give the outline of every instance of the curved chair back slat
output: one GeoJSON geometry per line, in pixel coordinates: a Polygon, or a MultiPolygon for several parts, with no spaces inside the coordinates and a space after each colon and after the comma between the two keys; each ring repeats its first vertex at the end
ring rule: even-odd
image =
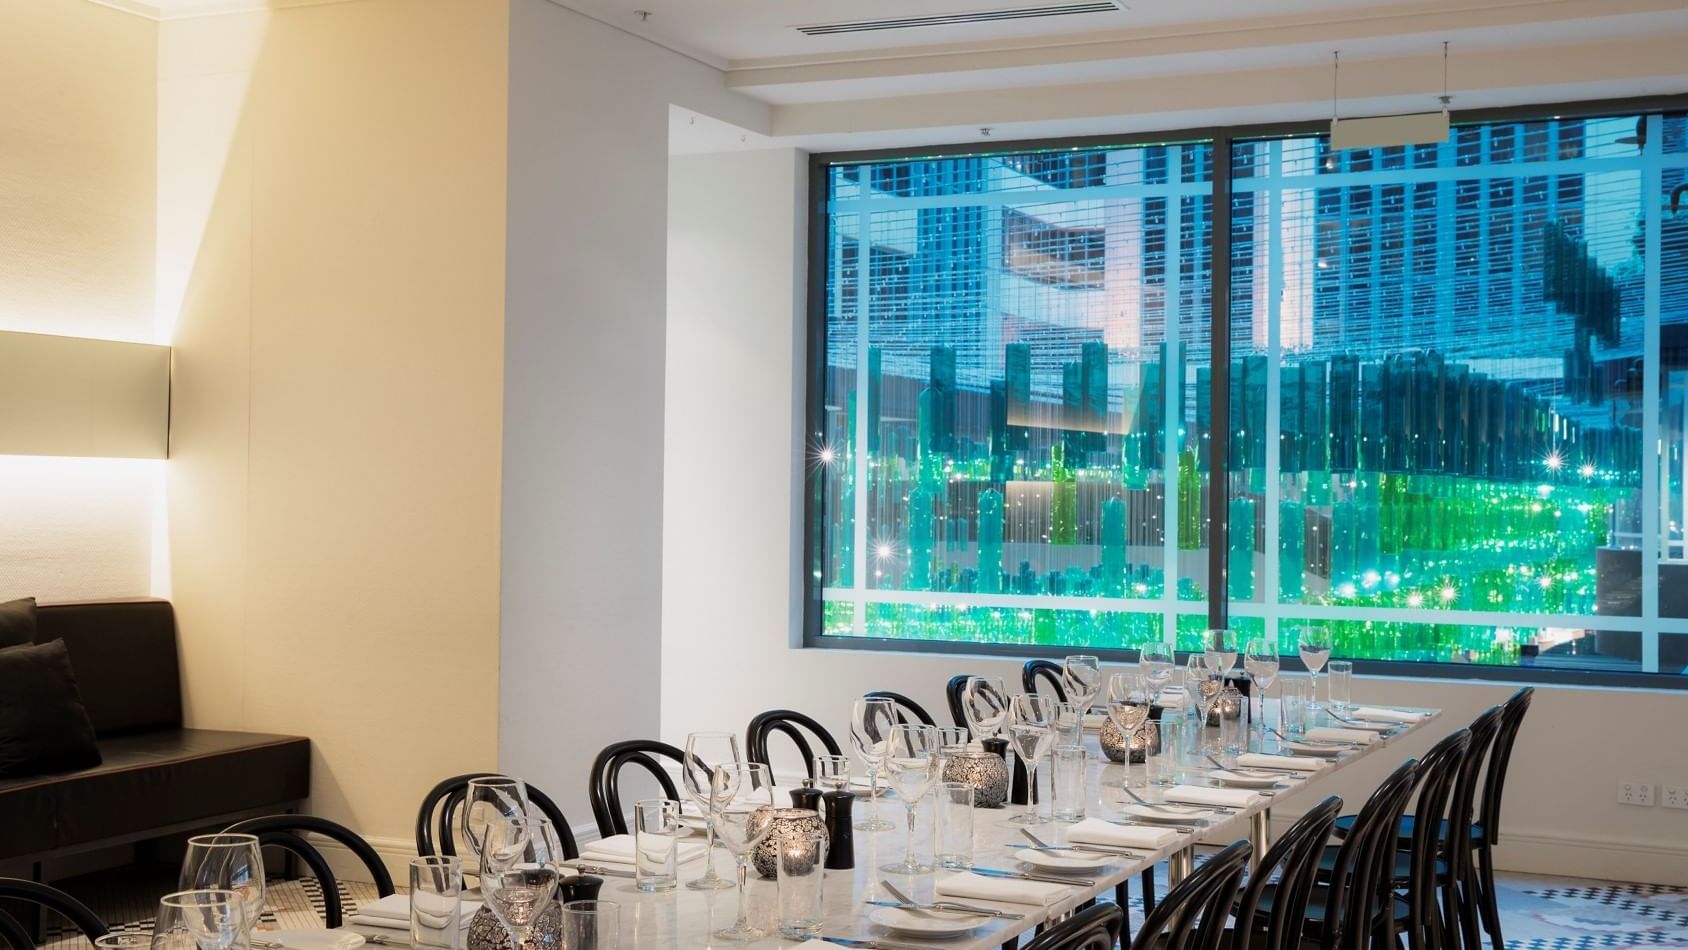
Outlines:
{"type": "Polygon", "coordinates": [[[1300,945],[1306,907],[1316,881],[1319,863],[1343,803],[1340,797],[1330,796],[1305,813],[1274,841],[1249,877],[1236,908],[1233,946],[1267,950],[1292,950],[1300,945]],[[1278,886],[1272,904],[1273,914],[1258,922],[1255,915],[1267,886],[1273,883],[1278,886]]]}
{"type": "MultiPolygon", "coordinates": [[[[1492,760],[1506,711],[1505,704],[1492,708],[1477,717],[1468,728],[1470,737],[1448,805],[1446,825],[1437,823],[1439,843],[1447,865],[1447,872],[1442,883],[1442,919],[1447,926],[1459,928],[1467,945],[1475,947],[1479,940],[1479,913],[1473,913],[1474,903],[1470,882],[1476,869],[1474,831],[1476,789],[1484,780],[1486,761],[1492,760]]],[[[1414,822],[1415,848],[1424,836],[1421,824],[1414,822]]]]}
{"type": "Polygon", "coordinates": [[[1502,716],[1490,756],[1481,806],[1481,819],[1486,847],[1492,848],[1498,842],[1504,786],[1514,744],[1533,695],[1534,687],[1527,686],[1520,689],[1502,705],[1502,716]]]}
{"type": "MultiPolygon", "coordinates": [[[[479,772],[464,774],[445,779],[428,792],[419,808],[415,830],[417,851],[420,856],[456,854],[454,832],[457,814],[463,805],[469,780],[495,776],[499,773],[479,772]]],[[[566,858],[573,859],[579,857],[579,850],[568,821],[550,797],[530,784],[525,784],[529,805],[551,822],[558,835],[566,858]]]]}
{"type": "MultiPolygon", "coordinates": [[[[887,690],[876,690],[865,693],[865,698],[877,698],[890,699],[897,710],[898,722],[908,724],[912,720],[917,723],[932,726],[937,725],[929,713],[918,703],[905,695],[887,690]]],[[[965,727],[964,722],[960,726],[965,727]]]]}
{"type": "MultiPolygon", "coordinates": [[[[1320,944],[1323,950],[1365,948],[1375,909],[1391,906],[1385,902],[1392,883],[1398,826],[1416,783],[1419,761],[1410,758],[1383,780],[1367,800],[1341,844],[1330,877],[1320,944]]],[[[1377,946],[1393,946],[1393,936],[1377,946]]],[[[1392,912],[1380,916],[1393,920],[1392,912]]]]}
{"type": "Polygon", "coordinates": [[[620,775],[625,766],[638,766],[653,776],[667,799],[677,801],[682,800],[672,778],[659,759],[668,759],[681,768],[684,764],[684,752],[675,746],[655,740],[628,740],[612,744],[603,749],[594,760],[589,775],[589,793],[592,810],[601,836],[606,837],[628,833],[626,814],[621,802],[620,775]]]}
{"type": "MultiPolygon", "coordinates": [[[[1438,903],[1438,881],[1437,866],[1441,844],[1442,818],[1446,815],[1473,737],[1469,729],[1459,729],[1438,742],[1420,761],[1414,829],[1409,850],[1409,865],[1407,881],[1408,923],[1407,939],[1410,950],[1433,950],[1443,945],[1445,927],[1458,925],[1451,915],[1444,921],[1438,903]]],[[[1450,856],[1448,863],[1451,867],[1457,859],[1450,856]]],[[[1390,855],[1392,868],[1395,855],[1390,855]]]]}
{"type": "Polygon", "coordinates": [[[1240,891],[1250,852],[1248,841],[1238,841],[1214,855],[1159,900],[1131,942],[1132,950],[1213,950],[1223,937],[1230,913],[1240,891]]]}
{"type": "Polygon", "coordinates": [[[778,709],[761,713],[752,719],[747,729],[747,755],[750,761],[767,765],[771,771],[773,766],[769,753],[768,739],[776,732],[786,735],[796,746],[802,757],[805,770],[809,778],[814,779],[814,748],[809,741],[809,737],[815,738],[829,755],[842,755],[842,748],[826,729],[817,721],[805,714],[792,710],[778,709]]]}
{"type": "Polygon", "coordinates": [[[1033,659],[1025,662],[1022,668],[1022,687],[1027,694],[1038,694],[1040,680],[1047,683],[1058,702],[1068,702],[1063,682],[1063,671],[1061,665],[1053,661],[1045,659],[1033,659]]]}
{"type": "Polygon", "coordinates": [[[316,878],[323,896],[325,925],[331,930],[343,926],[343,903],[340,896],[337,878],[322,852],[300,835],[291,831],[273,830],[256,834],[262,847],[269,848],[279,848],[299,858],[316,878]]]}
{"type": "Polygon", "coordinates": [[[958,674],[951,677],[947,683],[945,689],[946,697],[953,723],[956,727],[968,730],[971,736],[971,730],[964,712],[963,697],[966,684],[973,674],[958,674]]]}
{"type": "MultiPolygon", "coordinates": [[[[32,904],[57,913],[69,921],[90,941],[107,933],[109,928],[102,919],[78,899],[59,889],[43,883],[17,878],[0,878],[0,900],[14,900],[32,904]]],[[[34,950],[35,944],[26,929],[4,912],[0,912],[0,934],[18,950],[34,950]]]]}
{"type": "Polygon", "coordinates": [[[1113,950],[1125,925],[1125,913],[1117,903],[1096,903],[1047,928],[1027,945],[1023,950],[1113,950]]]}
{"type": "MultiPolygon", "coordinates": [[[[284,832],[299,837],[302,831],[332,839],[352,852],[364,865],[376,887],[378,895],[384,897],[395,893],[394,884],[383,860],[371,845],[350,828],[327,819],[314,816],[282,814],[248,819],[234,824],[225,829],[225,833],[243,833],[261,836],[273,832],[284,832]]],[[[332,882],[324,882],[324,891],[328,890],[332,882]]]]}

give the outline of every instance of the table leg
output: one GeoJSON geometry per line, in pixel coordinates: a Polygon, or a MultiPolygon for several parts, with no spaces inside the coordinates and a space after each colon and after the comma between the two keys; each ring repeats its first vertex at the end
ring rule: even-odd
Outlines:
{"type": "Polygon", "coordinates": [[[1249,839],[1251,847],[1250,860],[1250,871],[1257,869],[1269,846],[1270,842],[1269,830],[1270,826],[1270,809],[1266,808],[1250,817],[1249,839]]]}
{"type": "Polygon", "coordinates": [[[1194,845],[1191,845],[1169,856],[1167,860],[1169,888],[1177,886],[1193,869],[1194,845]]]}

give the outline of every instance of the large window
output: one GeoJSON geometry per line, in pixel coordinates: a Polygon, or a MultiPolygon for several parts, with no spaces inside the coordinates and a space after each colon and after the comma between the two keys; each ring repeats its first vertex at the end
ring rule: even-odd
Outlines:
{"type": "Polygon", "coordinates": [[[1024,647],[1119,649],[1159,640],[1194,647],[1211,621],[1276,636],[1287,653],[1303,625],[1325,625],[1342,655],[1360,659],[1681,674],[1688,660],[1688,187],[1688,126],[1680,114],[1460,124],[1441,145],[1333,152],[1321,134],[854,161],[846,154],[817,162],[827,212],[814,253],[816,361],[810,395],[810,642],[910,640],[1024,647]]]}

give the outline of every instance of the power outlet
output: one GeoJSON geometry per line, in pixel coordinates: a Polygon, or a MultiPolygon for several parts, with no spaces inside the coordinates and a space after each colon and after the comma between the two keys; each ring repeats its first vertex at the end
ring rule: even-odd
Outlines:
{"type": "Polygon", "coordinates": [[[1660,788],[1661,805],[1665,808],[1688,810],[1688,786],[1679,786],[1665,785],[1660,788]]]}
{"type": "Polygon", "coordinates": [[[1652,783],[1636,781],[1623,781],[1618,784],[1618,794],[1617,801],[1622,804],[1641,806],[1652,806],[1654,802],[1654,787],[1652,783]]]}

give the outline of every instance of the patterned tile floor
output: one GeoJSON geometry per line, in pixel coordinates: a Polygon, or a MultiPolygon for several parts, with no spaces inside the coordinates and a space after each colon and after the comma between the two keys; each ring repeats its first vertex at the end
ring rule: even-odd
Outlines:
{"type": "MultiPolygon", "coordinates": [[[[1606,950],[1610,948],[1688,948],[1688,888],[1503,873],[1499,882],[1506,950],[1606,950]]],[[[162,867],[122,869],[58,883],[85,900],[117,929],[149,932],[157,896],[173,888],[174,869],[162,867]]],[[[272,881],[268,893],[269,910],[260,923],[263,929],[321,927],[322,893],[314,880],[272,881]]],[[[44,946],[50,950],[91,950],[79,936],[50,928],[44,946]]],[[[374,886],[360,883],[340,884],[345,912],[350,914],[358,901],[374,899],[374,886]]],[[[1140,894],[1133,899],[1133,924],[1141,922],[1140,894]]]]}

